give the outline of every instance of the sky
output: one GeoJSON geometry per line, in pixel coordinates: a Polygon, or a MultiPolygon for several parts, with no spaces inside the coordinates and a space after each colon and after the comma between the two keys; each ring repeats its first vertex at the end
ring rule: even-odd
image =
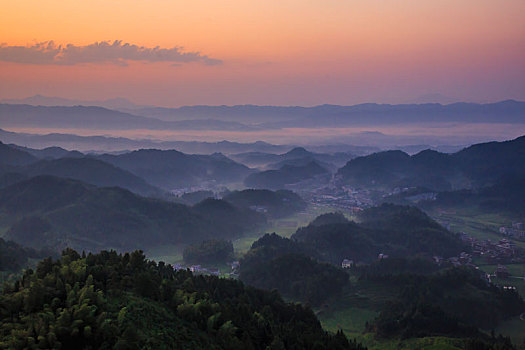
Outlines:
{"type": "Polygon", "coordinates": [[[283,105],[353,104],[367,102],[392,103],[418,102],[423,95],[440,94],[453,100],[488,102],[509,99],[525,100],[525,0],[268,0],[264,1],[228,0],[90,0],[0,0],[0,98],[21,98],[37,94],[87,100],[125,97],[136,103],[172,107],[197,104],[224,105],[240,104],[283,105]]]}

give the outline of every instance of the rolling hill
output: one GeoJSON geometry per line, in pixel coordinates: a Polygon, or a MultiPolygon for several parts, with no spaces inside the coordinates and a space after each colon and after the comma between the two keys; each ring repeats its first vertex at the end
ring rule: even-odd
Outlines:
{"type": "Polygon", "coordinates": [[[163,191],[151,185],[141,178],[125,170],[100,160],[87,157],[82,158],[64,158],[47,160],[43,160],[18,169],[17,170],[28,177],[43,175],[48,175],[74,179],[98,186],[116,186],[124,188],[136,193],[147,196],[161,196],[163,191]]]}
{"type": "Polygon", "coordinates": [[[338,175],[344,183],[359,187],[378,187],[386,189],[391,189],[395,187],[425,187],[429,189],[439,191],[468,188],[477,188],[493,184],[502,178],[510,176],[517,177],[525,175],[525,135],[510,141],[482,143],[471,146],[452,154],[447,154],[429,150],[423,151],[411,156],[401,151],[387,151],[353,159],[338,171],[338,175]]]}
{"type": "Polygon", "coordinates": [[[123,169],[127,170],[154,185],[162,188],[170,190],[189,186],[200,185],[204,182],[211,182],[221,184],[240,182],[253,171],[245,166],[236,162],[219,153],[208,155],[190,155],[174,150],[169,150],[165,151],[153,149],[143,149],[119,155],[112,155],[106,154],[95,157],[98,159],[123,169]]]}
{"type": "Polygon", "coordinates": [[[319,153],[311,152],[302,147],[296,147],[285,153],[278,154],[259,152],[250,152],[234,154],[230,156],[233,159],[249,166],[258,167],[264,167],[267,169],[277,169],[285,165],[298,165],[297,162],[302,162],[304,166],[304,160],[316,160],[319,164],[323,164],[325,168],[330,169],[333,167],[340,167],[342,166],[351,159],[355,157],[352,153],[346,152],[324,153],[319,153]]]}
{"type": "Polygon", "coordinates": [[[321,260],[339,265],[343,259],[350,259],[356,261],[369,263],[375,261],[380,253],[386,254],[394,257],[423,256],[431,257],[435,255],[450,257],[460,253],[465,247],[457,235],[448,231],[433,220],[420,210],[414,207],[383,204],[382,206],[366,209],[360,216],[360,223],[342,221],[339,217],[330,218],[327,223],[319,225],[321,217],[308,226],[297,230],[292,239],[303,244],[311,250],[317,252],[315,256],[321,260]]]}
{"type": "Polygon", "coordinates": [[[244,230],[265,222],[260,214],[247,210],[241,211],[226,203],[219,201],[210,205],[203,203],[193,208],[180,204],[142,197],[117,187],[100,188],[77,181],[49,176],[40,176],[19,182],[0,190],[0,222],[3,227],[10,227],[5,236],[21,244],[37,247],[46,247],[58,248],[69,246],[79,249],[94,250],[113,248],[141,248],[164,244],[188,243],[211,238],[231,238],[242,234],[244,230]],[[228,218],[235,218],[234,223],[228,218]]]}
{"type": "Polygon", "coordinates": [[[42,150],[34,150],[12,145],[7,145],[0,143],[0,153],[4,156],[0,158],[0,188],[24,179],[40,175],[49,175],[74,179],[98,186],[118,186],[142,195],[151,196],[163,196],[164,192],[148,183],[134,174],[110,164],[90,157],[84,157],[80,152],[70,152],[60,148],[54,147],[42,150]]]}
{"type": "Polygon", "coordinates": [[[37,158],[29,153],[19,149],[10,146],[0,142],[0,166],[15,166],[26,165],[34,162],[38,160],[37,158]]]}
{"type": "Polygon", "coordinates": [[[70,158],[79,158],[84,156],[84,154],[78,151],[69,151],[63,148],[55,146],[49,147],[42,149],[37,149],[20,146],[13,144],[9,144],[10,147],[18,149],[26,152],[34,156],[41,159],[47,159],[70,158]]]}

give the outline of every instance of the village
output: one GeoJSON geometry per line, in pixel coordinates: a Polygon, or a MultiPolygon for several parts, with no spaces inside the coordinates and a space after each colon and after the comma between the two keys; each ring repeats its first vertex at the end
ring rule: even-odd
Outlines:
{"type": "Polygon", "coordinates": [[[511,226],[507,227],[503,226],[499,228],[499,233],[506,236],[512,237],[518,239],[525,239],[525,235],[524,224],[521,222],[513,222],[511,226]]]}
{"type": "Polygon", "coordinates": [[[237,278],[239,273],[240,263],[239,261],[233,261],[227,265],[232,269],[225,269],[221,270],[218,268],[204,267],[200,264],[192,265],[174,264],[173,267],[174,270],[188,270],[195,274],[219,276],[233,278],[237,278]]]}

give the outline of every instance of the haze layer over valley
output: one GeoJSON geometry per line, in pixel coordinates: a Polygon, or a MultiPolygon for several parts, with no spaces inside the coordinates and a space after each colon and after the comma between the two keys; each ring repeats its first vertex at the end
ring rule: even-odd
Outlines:
{"type": "Polygon", "coordinates": [[[521,0],[492,1],[482,0],[402,0],[136,1],[26,0],[3,2],[0,15],[0,349],[363,350],[525,350],[525,2],[521,0]]]}

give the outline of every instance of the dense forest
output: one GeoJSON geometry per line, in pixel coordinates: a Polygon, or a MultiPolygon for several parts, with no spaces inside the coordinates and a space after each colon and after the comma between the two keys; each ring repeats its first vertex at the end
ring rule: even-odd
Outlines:
{"type": "Polygon", "coordinates": [[[194,276],[188,271],[174,271],[171,266],[146,260],[141,251],[123,254],[105,251],[98,254],[81,255],[70,249],[63,252],[60,260],[45,259],[33,270],[26,270],[21,278],[14,283],[5,285],[0,295],[0,348],[99,349],[296,349],[363,349],[360,345],[346,339],[342,332],[331,334],[322,329],[319,322],[311,310],[299,304],[286,304],[276,292],[267,292],[244,286],[241,282],[209,276],[194,276]]]}

